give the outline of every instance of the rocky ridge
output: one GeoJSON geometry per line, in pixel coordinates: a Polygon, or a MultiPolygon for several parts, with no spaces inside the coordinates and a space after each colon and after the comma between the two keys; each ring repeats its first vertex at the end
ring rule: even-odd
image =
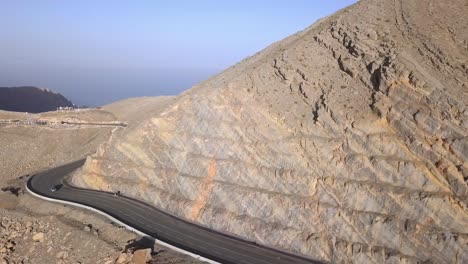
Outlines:
{"type": "Polygon", "coordinates": [[[275,44],[180,95],[165,111],[118,131],[89,158],[82,170],[74,175],[73,183],[83,187],[114,191],[146,201],[170,213],[197,223],[267,245],[332,263],[414,263],[422,261],[441,263],[468,263],[468,93],[468,30],[466,18],[468,7],[463,0],[438,1],[364,0],[316,23],[305,30],[275,44]]]}
{"type": "Polygon", "coordinates": [[[51,91],[51,90],[34,87],[25,86],[23,87],[0,87],[0,109],[8,111],[25,112],[35,113],[51,111],[55,111],[59,107],[74,107],[73,103],[62,95],[51,91]]]}

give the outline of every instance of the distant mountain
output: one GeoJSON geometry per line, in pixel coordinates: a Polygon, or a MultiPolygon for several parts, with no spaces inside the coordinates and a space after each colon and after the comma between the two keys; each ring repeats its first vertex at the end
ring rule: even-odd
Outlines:
{"type": "Polygon", "coordinates": [[[73,103],[62,95],[49,90],[35,87],[23,86],[25,87],[0,87],[0,109],[10,111],[25,112],[36,113],[56,110],[57,107],[73,106],[73,103]]]}

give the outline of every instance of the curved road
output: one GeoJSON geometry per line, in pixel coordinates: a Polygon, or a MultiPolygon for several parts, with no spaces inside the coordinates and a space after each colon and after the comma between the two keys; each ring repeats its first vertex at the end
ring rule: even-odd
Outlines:
{"type": "Polygon", "coordinates": [[[254,243],[214,231],[177,218],[141,201],[123,196],[116,196],[112,193],[83,189],[70,186],[63,181],[68,174],[82,166],[85,160],[83,159],[35,175],[28,180],[27,186],[30,191],[45,197],[79,204],[94,208],[151,237],[192,253],[217,262],[226,263],[292,264],[321,263],[316,261],[277,250],[258,245],[254,243]],[[62,188],[54,192],[50,190],[54,185],[63,184],[62,188]]]}

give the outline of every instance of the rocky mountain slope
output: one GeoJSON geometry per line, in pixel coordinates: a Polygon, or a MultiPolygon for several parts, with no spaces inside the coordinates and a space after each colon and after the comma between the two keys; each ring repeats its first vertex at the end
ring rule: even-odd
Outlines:
{"type": "Polygon", "coordinates": [[[173,214],[208,227],[316,259],[336,263],[415,263],[419,261],[431,261],[435,263],[468,263],[468,109],[468,22],[466,17],[468,6],[464,0],[435,1],[365,0],[317,22],[306,29],[275,44],[180,95],[160,114],[146,114],[144,119],[116,133],[89,158],[82,170],[73,176],[74,183],[83,187],[115,191],[144,200],[173,214]]]}
{"type": "Polygon", "coordinates": [[[24,112],[37,113],[51,111],[55,111],[59,107],[70,107],[74,105],[61,94],[53,92],[47,89],[43,89],[35,87],[30,87],[26,86],[24,87],[0,87],[0,109],[9,111],[24,112]]]}

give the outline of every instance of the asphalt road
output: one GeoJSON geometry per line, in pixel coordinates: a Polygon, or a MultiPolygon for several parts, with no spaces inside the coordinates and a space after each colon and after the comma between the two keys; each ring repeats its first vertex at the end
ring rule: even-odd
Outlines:
{"type": "Polygon", "coordinates": [[[54,185],[62,184],[65,177],[71,172],[82,166],[85,160],[80,160],[35,175],[28,180],[27,185],[30,190],[40,195],[51,198],[82,204],[99,210],[140,231],[154,238],[190,252],[221,263],[232,263],[289,264],[322,263],[317,261],[258,245],[254,243],[220,233],[188,222],[168,214],[150,205],[129,197],[117,196],[111,193],[78,188],[65,184],[58,190],[54,192],[50,190],[54,185]]]}

